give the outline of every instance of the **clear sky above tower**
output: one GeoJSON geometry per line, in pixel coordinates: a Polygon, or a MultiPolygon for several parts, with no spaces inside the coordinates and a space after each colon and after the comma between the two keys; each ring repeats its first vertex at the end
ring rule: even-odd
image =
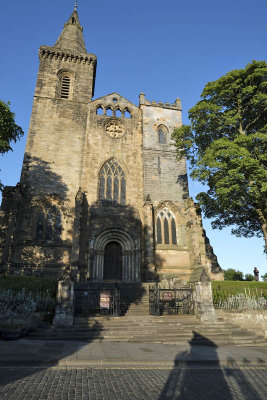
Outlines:
{"type": "MultiPolygon", "coordinates": [[[[84,35],[87,51],[96,55],[98,59],[95,94],[94,99],[115,91],[138,105],[139,92],[144,92],[147,99],[168,102],[173,102],[178,97],[182,99],[183,113],[183,120],[186,124],[188,110],[197,102],[205,84],[234,69],[242,68],[253,59],[260,60],[266,59],[266,26],[267,4],[266,0],[226,0],[222,2],[214,0],[189,0],[182,2],[175,0],[137,0],[130,2],[119,0],[104,0],[100,1],[78,0],[79,21],[84,28],[84,35]]],[[[16,121],[25,130],[25,137],[14,146],[14,151],[0,158],[1,180],[6,185],[15,185],[19,179],[31,112],[32,102],[38,69],[38,48],[42,45],[54,45],[65,23],[74,9],[75,0],[48,0],[44,2],[13,0],[7,2],[0,1],[2,14],[0,29],[2,55],[0,66],[0,98],[5,101],[10,100],[12,109],[16,114],[16,121]]],[[[245,273],[252,273],[254,265],[258,267],[261,275],[267,272],[266,258],[263,252],[263,239],[238,239],[230,234],[230,229],[215,231],[210,228],[210,221],[204,219],[204,226],[222,268],[236,267],[245,273]]],[[[202,189],[199,183],[190,181],[190,193],[193,197],[202,189]]]]}

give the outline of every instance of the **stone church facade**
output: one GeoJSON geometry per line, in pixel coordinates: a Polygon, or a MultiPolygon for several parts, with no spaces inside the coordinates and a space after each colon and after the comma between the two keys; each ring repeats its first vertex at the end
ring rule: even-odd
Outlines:
{"type": "Polygon", "coordinates": [[[93,100],[97,60],[96,56],[87,52],[77,11],[74,10],[55,45],[51,47],[41,46],[39,52],[40,63],[26,148],[20,181],[16,187],[4,187],[1,211],[0,260],[2,269],[14,274],[57,277],[62,269],[70,266],[79,281],[103,281],[142,282],[171,277],[187,280],[195,267],[204,266],[212,279],[222,279],[222,273],[202,226],[200,210],[189,197],[187,183],[187,173],[185,160],[177,161],[175,148],[172,143],[171,136],[173,129],[181,124],[181,102],[178,98],[173,104],[146,100],[144,93],[140,93],[138,107],[116,92],[93,100]]]}

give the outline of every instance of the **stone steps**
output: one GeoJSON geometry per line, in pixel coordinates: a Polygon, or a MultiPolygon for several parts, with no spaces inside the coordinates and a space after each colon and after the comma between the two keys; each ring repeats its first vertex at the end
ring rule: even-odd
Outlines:
{"type": "Polygon", "coordinates": [[[118,342],[168,343],[172,343],[187,342],[199,344],[246,344],[263,342],[264,338],[250,333],[234,325],[228,324],[223,321],[207,324],[202,324],[193,316],[178,317],[176,316],[156,317],[152,316],[132,317],[127,316],[121,317],[95,317],[91,318],[79,316],[75,316],[74,326],[67,329],[58,330],[54,329],[50,326],[44,326],[36,331],[30,333],[31,339],[55,339],[76,340],[95,341],[118,342]]]}

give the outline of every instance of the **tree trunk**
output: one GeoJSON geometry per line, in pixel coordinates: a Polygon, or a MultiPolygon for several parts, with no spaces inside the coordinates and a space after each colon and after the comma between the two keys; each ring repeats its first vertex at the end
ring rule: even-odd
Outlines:
{"type": "Polygon", "coordinates": [[[261,210],[257,209],[256,210],[256,211],[259,217],[259,223],[260,223],[264,238],[265,242],[265,250],[267,254],[267,222],[261,210]]]}
{"type": "Polygon", "coordinates": [[[262,223],[262,229],[264,237],[265,243],[265,249],[267,254],[267,226],[266,221],[263,225],[262,223]]]}

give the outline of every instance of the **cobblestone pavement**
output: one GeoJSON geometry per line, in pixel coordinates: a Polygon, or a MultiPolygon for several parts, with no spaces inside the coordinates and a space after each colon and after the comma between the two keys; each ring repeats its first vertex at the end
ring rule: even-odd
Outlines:
{"type": "Polygon", "coordinates": [[[44,368],[36,367],[0,367],[0,399],[23,400],[21,399],[42,400],[50,399],[57,400],[92,400],[105,399],[136,400],[157,400],[169,399],[200,400],[231,400],[267,400],[267,369],[258,367],[230,368],[190,366],[171,369],[165,368],[91,368],[85,367],[75,368],[69,367],[65,368],[61,367],[44,368]]]}

